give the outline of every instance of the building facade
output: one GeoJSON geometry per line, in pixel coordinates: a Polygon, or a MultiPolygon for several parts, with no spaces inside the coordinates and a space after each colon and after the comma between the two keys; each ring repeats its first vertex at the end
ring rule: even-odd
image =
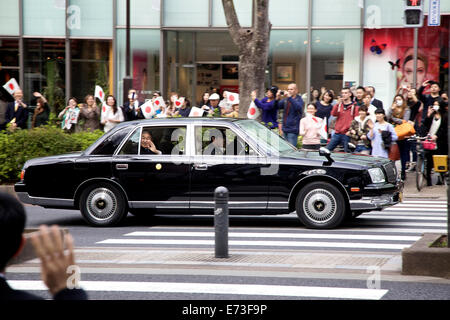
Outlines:
{"type": "MultiPolygon", "coordinates": [[[[269,15],[272,24],[266,83],[284,88],[291,82],[297,82],[300,92],[305,93],[310,88],[326,87],[338,92],[343,86],[374,85],[377,98],[390,105],[397,89],[412,83],[412,65],[410,57],[413,53],[414,30],[403,28],[403,0],[270,0],[269,15]]],[[[123,98],[123,79],[126,75],[126,0],[0,0],[0,80],[2,84],[15,77],[24,91],[26,100],[31,100],[33,91],[41,92],[49,99],[55,110],[63,107],[66,99],[73,96],[82,101],[87,94],[93,94],[95,85],[103,86],[104,92],[114,94],[121,102],[123,98]]],[[[227,28],[221,0],[130,0],[131,78],[142,99],[148,98],[156,90],[162,91],[165,97],[172,90],[188,97],[194,103],[200,100],[202,93],[213,87],[223,90],[237,91],[239,65],[237,48],[232,41],[227,28]]],[[[440,26],[427,26],[429,0],[425,0],[424,10],[426,15],[424,26],[418,30],[418,50],[417,84],[429,79],[438,80],[447,89],[448,79],[450,1],[440,1],[440,26]]],[[[252,0],[234,0],[241,26],[250,27],[252,23],[252,0]]]]}

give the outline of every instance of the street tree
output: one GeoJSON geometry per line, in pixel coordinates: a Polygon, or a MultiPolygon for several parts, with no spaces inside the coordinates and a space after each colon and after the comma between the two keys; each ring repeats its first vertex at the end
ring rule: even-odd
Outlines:
{"type": "Polygon", "coordinates": [[[269,0],[255,0],[253,10],[252,26],[248,28],[241,27],[234,5],[233,0],[222,0],[224,10],[227,24],[232,39],[238,48],[239,54],[239,90],[240,96],[239,113],[239,117],[246,117],[249,106],[251,102],[251,91],[257,90],[257,98],[263,98],[265,91],[265,73],[268,57],[271,24],[268,17],[268,12],[269,0]]]}

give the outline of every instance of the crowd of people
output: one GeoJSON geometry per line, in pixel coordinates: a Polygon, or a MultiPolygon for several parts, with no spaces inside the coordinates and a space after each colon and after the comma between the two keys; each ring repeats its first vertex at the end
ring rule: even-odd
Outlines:
{"type": "MultiPolygon", "coordinates": [[[[408,123],[420,136],[428,136],[437,143],[437,149],[429,154],[447,154],[447,123],[448,97],[446,93],[442,93],[438,82],[425,81],[418,90],[408,87],[399,88],[390,106],[383,106],[383,102],[375,98],[375,90],[373,86],[350,88],[344,88],[337,94],[332,90],[323,87],[310,89],[310,103],[305,104],[306,94],[300,95],[297,85],[293,83],[289,84],[286,90],[280,90],[276,85],[267,89],[263,98],[258,100],[256,91],[251,92],[251,100],[261,112],[261,121],[269,128],[275,130],[293,145],[298,146],[298,136],[302,136],[302,148],[316,150],[325,145],[330,151],[341,145],[344,152],[349,152],[349,142],[356,146],[355,152],[389,158],[394,146],[398,147],[400,157],[402,178],[406,179],[406,171],[413,171],[417,157],[415,144],[408,141],[408,135],[397,136],[395,128],[408,123]],[[425,90],[430,93],[424,95],[425,90]]],[[[137,90],[131,88],[128,93],[128,101],[120,106],[113,95],[107,95],[104,107],[97,103],[96,98],[89,93],[81,104],[74,98],[69,98],[67,106],[57,115],[61,122],[61,128],[67,132],[90,131],[101,129],[107,132],[121,122],[149,118],[141,108],[145,102],[139,99],[137,90]]],[[[154,91],[151,102],[154,107],[157,100],[161,101],[150,117],[191,117],[193,108],[198,108],[203,116],[239,117],[239,98],[233,100],[227,96],[235,93],[223,92],[212,88],[203,94],[201,100],[193,106],[188,98],[182,96],[175,92],[170,93],[167,100],[162,99],[160,91],[154,91]]],[[[27,106],[23,101],[23,92],[19,89],[14,92],[14,101],[7,104],[3,122],[0,118],[0,130],[6,129],[8,123],[11,130],[27,128],[28,112],[27,106]]],[[[48,123],[50,111],[47,100],[41,93],[34,92],[36,107],[31,118],[31,128],[48,123]]]]}

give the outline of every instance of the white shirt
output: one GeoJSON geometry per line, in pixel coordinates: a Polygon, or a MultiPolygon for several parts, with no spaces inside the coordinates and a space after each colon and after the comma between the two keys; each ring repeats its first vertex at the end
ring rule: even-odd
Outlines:
{"type": "Polygon", "coordinates": [[[108,121],[107,120],[113,120],[122,122],[124,121],[124,117],[122,111],[120,107],[118,107],[118,109],[115,115],[112,108],[107,108],[106,113],[104,119],[105,122],[106,120],[106,123],[104,126],[104,131],[107,132],[117,125],[119,123],[116,123],[108,121]]]}
{"type": "Polygon", "coordinates": [[[436,133],[438,130],[441,124],[441,118],[437,119],[434,116],[433,119],[432,124],[429,131],[429,135],[434,136],[432,135],[436,135],[436,133]]]}

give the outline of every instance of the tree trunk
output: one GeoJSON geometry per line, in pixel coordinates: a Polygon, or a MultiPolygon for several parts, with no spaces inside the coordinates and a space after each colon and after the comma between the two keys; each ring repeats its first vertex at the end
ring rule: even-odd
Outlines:
{"type": "Polygon", "coordinates": [[[265,79],[265,71],[267,63],[269,43],[270,31],[271,25],[268,19],[268,10],[269,0],[255,0],[256,7],[253,11],[254,17],[254,25],[250,28],[242,28],[239,23],[235,10],[233,0],[222,0],[227,23],[229,31],[234,43],[238,46],[239,52],[239,101],[239,117],[246,118],[248,109],[251,102],[251,92],[257,89],[257,97],[260,98],[264,97],[265,91],[264,85],[265,79]]]}

